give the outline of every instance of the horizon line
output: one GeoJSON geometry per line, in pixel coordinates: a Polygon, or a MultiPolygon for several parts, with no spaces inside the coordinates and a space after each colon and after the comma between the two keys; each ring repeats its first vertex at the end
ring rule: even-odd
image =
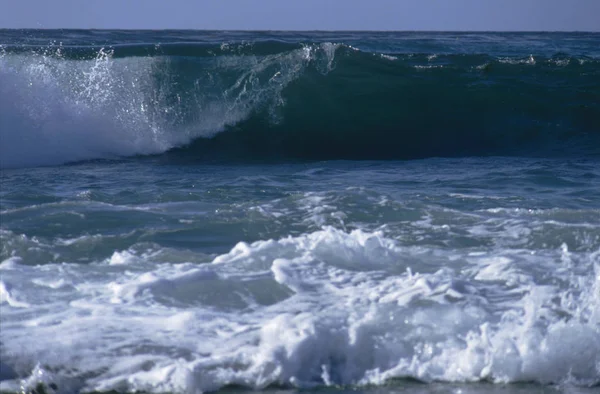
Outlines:
{"type": "Polygon", "coordinates": [[[417,32],[422,33],[600,33],[600,30],[453,30],[427,30],[429,29],[407,30],[383,29],[382,30],[372,29],[293,29],[288,30],[276,29],[209,29],[187,28],[115,28],[111,27],[107,28],[99,28],[93,27],[89,28],[75,27],[54,27],[50,28],[46,27],[0,27],[0,30],[83,30],[106,31],[186,31],[219,32],[301,32],[309,33],[312,32],[359,32],[384,33],[413,33],[417,32]]]}

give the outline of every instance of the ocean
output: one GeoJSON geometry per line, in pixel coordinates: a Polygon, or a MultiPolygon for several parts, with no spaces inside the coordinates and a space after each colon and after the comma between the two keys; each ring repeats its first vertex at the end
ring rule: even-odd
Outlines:
{"type": "Polygon", "coordinates": [[[600,33],[273,32],[50,30],[0,30],[0,391],[14,393],[146,392],[151,393],[247,392],[294,393],[597,393],[600,386],[600,33]]]}

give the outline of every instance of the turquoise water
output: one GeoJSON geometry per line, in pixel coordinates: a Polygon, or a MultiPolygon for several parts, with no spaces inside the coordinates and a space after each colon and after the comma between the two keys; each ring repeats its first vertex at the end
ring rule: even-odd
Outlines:
{"type": "Polygon", "coordinates": [[[335,392],[594,392],[600,380],[600,34],[300,33],[66,31],[0,31],[0,391],[32,391],[41,384],[47,392],[133,391],[172,392],[268,390],[335,392]]]}

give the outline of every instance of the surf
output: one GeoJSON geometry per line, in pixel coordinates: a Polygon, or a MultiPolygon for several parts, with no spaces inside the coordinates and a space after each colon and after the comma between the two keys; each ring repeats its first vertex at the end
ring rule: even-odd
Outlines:
{"type": "Polygon", "coordinates": [[[538,55],[501,56],[489,53],[406,53],[369,51],[341,42],[291,42],[272,39],[254,42],[208,43],[124,43],[107,46],[3,44],[0,54],[0,108],[1,136],[0,167],[5,168],[51,165],[95,159],[164,154],[168,160],[262,160],[403,159],[498,155],[515,156],[600,155],[600,93],[598,59],[562,53],[538,55]]]}

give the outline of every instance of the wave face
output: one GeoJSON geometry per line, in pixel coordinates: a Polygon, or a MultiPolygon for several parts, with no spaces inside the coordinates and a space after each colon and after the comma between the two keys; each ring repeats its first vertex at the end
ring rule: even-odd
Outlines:
{"type": "Polygon", "coordinates": [[[600,155],[600,54],[598,50],[599,34],[470,34],[346,33],[332,34],[179,32],[9,31],[0,31],[0,167],[16,167],[58,164],[83,160],[172,152],[165,157],[186,160],[227,159],[409,159],[435,156],[524,155],[600,155]]]}

